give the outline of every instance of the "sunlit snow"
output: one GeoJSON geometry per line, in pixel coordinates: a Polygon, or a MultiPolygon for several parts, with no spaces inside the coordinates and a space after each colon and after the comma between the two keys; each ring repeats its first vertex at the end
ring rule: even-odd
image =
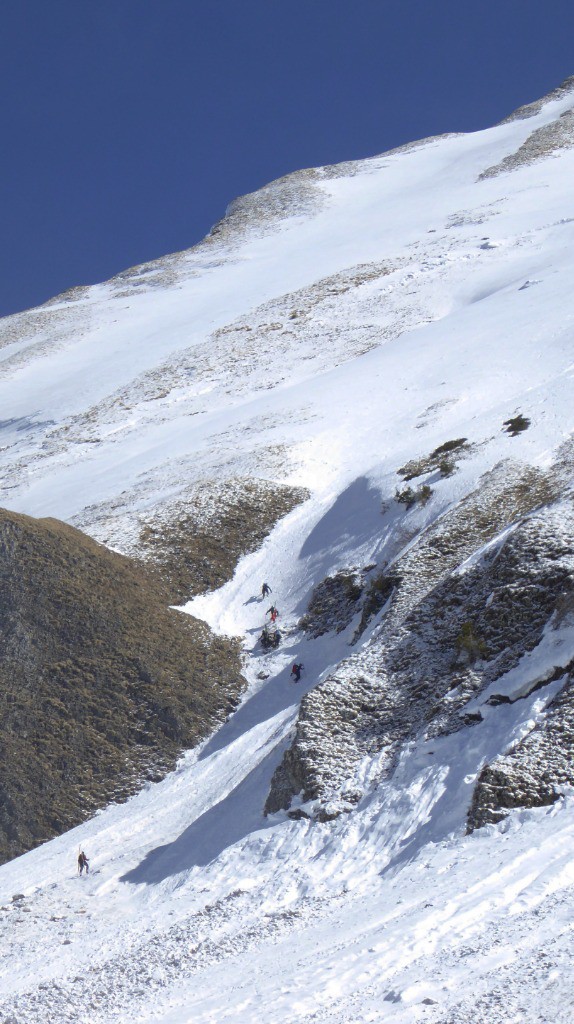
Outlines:
{"type": "MultiPolygon", "coordinates": [[[[170,777],[0,869],[0,1008],[5,1022],[161,1022],[165,1024],[295,1024],[569,1022],[573,1020],[574,795],[568,791],[552,807],[512,813],[505,822],[465,835],[466,812],[479,768],[531,729],[555,691],[548,687],[492,713],[481,694],[482,722],[471,730],[406,745],[390,780],[378,785],[376,758],[365,758],[355,780],[364,797],[355,811],[326,824],[262,814],[271,776],[292,736],[300,695],[326,677],[348,653],[352,629],[307,641],[297,626],[316,583],[338,568],[391,560],[409,541],[392,515],[382,519],[380,506],[394,494],[399,466],[452,438],[466,437],[476,447],[455,476],[437,481],[433,503],[412,512],[411,527],[418,533],[473,489],[482,472],[508,458],[543,467],[570,432],[574,367],[574,149],[567,148],[494,177],[478,177],[573,105],[573,93],[543,105],[537,115],[470,135],[452,135],[313,180],[322,201],[313,212],[300,213],[181,256],[166,280],[141,277],[98,285],[73,302],[64,297],[50,309],[63,315],[57,323],[9,318],[0,351],[2,505],[15,511],[66,519],[101,539],[129,543],[134,516],[210,479],[257,476],[310,488],[310,498],[281,521],[258,551],[242,559],[231,582],[185,606],[219,632],[244,638],[248,689],[241,707],[199,750],[187,753],[170,777]],[[258,598],[263,579],[272,585],[285,640],[271,655],[256,646],[267,606],[258,598]],[[531,428],[511,439],[501,425],[520,411],[531,419],[531,428]],[[91,859],[88,877],[75,874],[79,845],[91,859]],[[294,659],[306,665],[300,685],[289,679],[294,659]]],[[[573,656],[574,628],[566,623],[550,632],[495,689],[514,697],[573,656]]]]}

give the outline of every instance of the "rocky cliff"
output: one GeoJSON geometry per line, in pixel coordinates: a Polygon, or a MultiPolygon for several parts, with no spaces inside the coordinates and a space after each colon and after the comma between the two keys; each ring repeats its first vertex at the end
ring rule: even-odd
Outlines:
{"type": "MultiPolygon", "coordinates": [[[[574,738],[569,723],[571,664],[545,671],[515,693],[497,693],[497,684],[563,620],[574,599],[574,509],[565,484],[569,456],[565,456],[545,474],[505,462],[486,475],[475,492],[413,541],[405,552],[378,575],[371,570],[371,583],[361,591],[354,576],[355,620],[363,628],[370,617],[372,636],[364,648],[341,663],[336,671],[303,699],[293,740],[274,776],[266,806],[267,814],[284,808],[293,816],[311,816],[325,821],[351,809],[365,795],[358,780],[364,759],[377,757],[379,782],[390,777],[403,743],[471,729],[483,721],[484,711],[527,698],[535,689],[548,704],[547,713],[515,751],[485,767],[479,776],[469,814],[469,829],[501,818],[509,807],[545,804],[556,799],[564,783],[574,784],[574,738]],[[377,606],[372,596],[383,595],[377,606]],[[563,689],[555,696],[557,680],[563,689]]],[[[302,625],[309,629],[335,629],[333,608],[325,621],[324,585],[320,585],[302,625]]],[[[349,576],[342,575],[346,586],[326,590],[338,594],[343,626],[351,622],[349,576]]]]}

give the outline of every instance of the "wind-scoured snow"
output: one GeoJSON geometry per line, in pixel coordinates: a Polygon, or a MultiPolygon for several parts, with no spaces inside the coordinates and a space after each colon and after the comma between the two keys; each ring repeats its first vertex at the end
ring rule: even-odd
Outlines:
{"type": "MultiPolygon", "coordinates": [[[[200,246],[0,322],[0,502],[17,512],[63,518],[119,550],[137,550],[137,524],[213,482],[220,486],[241,476],[307,488],[311,496],[278,523],[259,550],[242,558],[231,582],[185,606],[221,633],[244,638],[247,692],[239,709],[202,747],[183,756],[177,771],[121,806],[111,806],[77,829],[0,868],[0,1020],[13,1024],[52,1022],[204,1024],[208,1022],[462,1024],[569,1024],[573,1017],[574,797],[568,786],[552,806],[512,812],[506,820],[465,835],[472,790],[485,764],[516,747],[539,723],[562,684],[555,670],[573,661],[574,627],[569,617],[548,622],[539,643],[465,708],[481,712],[472,729],[409,737],[390,767],[377,750],[350,764],[348,784],[360,797],[354,810],[328,822],[263,813],[273,775],[293,739],[301,696],[332,676],[344,660],[376,649],[376,618],[356,641],[356,619],[340,631],[308,637],[299,624],[315,587],[334,572],[402,561],[412,575],[393,613],[399,621],[411,608],[418,563],[408,558],[413,545],[431,540],[484,481],[524,472],[533,491],[546,476],[568,491],[574,342],[571,283],[574,278],[574,150],[571,145],[572,83],[523,116],[482,132],[434,139],[367,161],[295,175],[239,202],[200,246]],[[453,475],[433,475],[431,500],[407,510],[395,500],[402,467],[461,437],[468,443],[453,475]],[[281,646],[265,654],[258,641],[270,599],[280,609],[281,646]],[[78,878],[74,866],[80,844],[90,859],[90,875],[78,878]],[[512,435],[504,425],[520,413],[531,422],[512,435]],[[295,659],[305,666],[299,685],[289,677],[295,659]],[[272,598],[259,600],[263,580],[272,585],[272,598]],[[509,701],[493,707],[491,689],[509,701]]],[[[462,558],[447,571],[469,572],[513,533],[509,526],[484,538],[469,534],[462,558]]],[[[436,584],[443,569],[428,560],[418,591],[436,584]]],[[[291,809],[307,812],[301,795],[291,809]]]]}

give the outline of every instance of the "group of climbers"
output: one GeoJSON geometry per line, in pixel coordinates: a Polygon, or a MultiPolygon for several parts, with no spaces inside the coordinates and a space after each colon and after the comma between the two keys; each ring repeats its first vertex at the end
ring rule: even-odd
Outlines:
{"type": "MultiPolygon", "coordinates": [[[[260,639],[262,645],[264,649],[272,648],[278,646],[281,638],[281,635],[276,625],[276,621],[279,615],[278,610],[273,603],[266,613],[266,617],[270,614],[270,623],[265,622],[260,639]]],[[[261,588],[261,599],[264,600],[268,595],[272,593],[271,587],[264,581],[261,588]]]]}
{"type": "MultiPolygon", "coordinates": [[[[265,616],[270,615],[271,619],[271,623],[274,624],[279,614],[278,610],[273,603],[267,611],[265,616]]],[[[270,586],[265,582],[262,585],[261,591],[262,599],[265,599],[268,595],[272,593],[270,586]]]]}
{"type": "MultiPolygon", "coordinates": [[[[265,614],[270,616],[270,623],[265,623],[261,636],[261,643],[264,649],[278,646],[281,638],[279,630],[276,626],[276,621],[279,616],[279,611],[273,602],[265,614]]],[[[303,663],[294,663],[291,670],[291,678],[294,678],[295,682],[299,682],[301,678],[301,672],[303,669],[303,663]]],[[[273,592],[268,583],[264,582],[261,588],[261,598],[263,600],[273,592]]]]}

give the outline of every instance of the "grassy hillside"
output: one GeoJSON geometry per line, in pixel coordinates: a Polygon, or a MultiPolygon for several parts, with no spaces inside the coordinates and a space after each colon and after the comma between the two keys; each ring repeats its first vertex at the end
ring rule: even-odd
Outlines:
{"type": "Polygon", "coordinates": [[[144,567],[101,546],[78,531],[54,519],[37,520],[2,510],[0,516],[0,861],[4,861],[73,826],[110,801],[124,799],[146,780],[156,778],[172,767],[180,751],[195,744],[235,707],[242,684],[238,646],[233,641],[214,637],[203,623],[168,607],[169,595],[144,567]]]}

